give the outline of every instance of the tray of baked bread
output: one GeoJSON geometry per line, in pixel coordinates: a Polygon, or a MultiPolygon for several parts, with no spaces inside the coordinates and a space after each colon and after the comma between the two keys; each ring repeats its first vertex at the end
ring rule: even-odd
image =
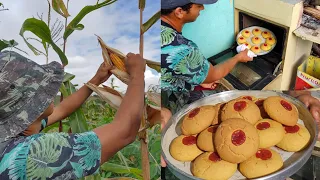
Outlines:
{"type": "Polygon", "coordinates": [[[270,91],[227,91],[206,97],[186,106],[175,114],[167,123],[162,132],[162,138],[161,142],[162,154],[169,168],[175,176],[183,180],[210,179],[221,179],[240,180],[244,179],[275,180],[282,180],[292,175],[300,169],[310,157],[317,138],[318,130],[315,122],[312,116],[303,103],[296,99],[280,92],[270,91]]]}
{"type": "Polygon", "coordinates": [[[241,30],[236,37],[237,45],[244,44],[253,52],[257,55],[263,55],[267,54],[272,51],[275,47],[277,42],[277,39],[274,33],[268,29],[267,29],[263,27],[256,26],[252,26],[241,30]]]}

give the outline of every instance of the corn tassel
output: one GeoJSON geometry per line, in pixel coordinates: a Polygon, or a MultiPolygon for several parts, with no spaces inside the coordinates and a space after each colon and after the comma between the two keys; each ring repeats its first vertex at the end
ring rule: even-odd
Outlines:
{"type": "Polygon", "coordinates": [[[114,65],[115,66],[120,70],[125,71],[123,72],[127,72],[127,70],[126,70],[124,62],[123,63],[122,59],[118,58],[120,57],[113,53],[110,53],[110,58],[112,62],[114,65]]]}

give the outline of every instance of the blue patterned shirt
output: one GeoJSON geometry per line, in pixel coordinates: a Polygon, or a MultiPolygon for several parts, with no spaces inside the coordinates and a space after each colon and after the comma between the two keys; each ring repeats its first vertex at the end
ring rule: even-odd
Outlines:
{"type": "Polygon", "coordinates": [[[172,111],[175,112],[183,106],[188,103],[190,95],[190,91],[193,91],[195,87],[203,83],[206,78],[208,74],[210,65],[207,59],[203,55],[200,51],[197,45],[192,41],[184,37],[181,33],[177,31],[168,24],[162,21],[161,24],[161,86],[163,105],[168,108],[172,111]]]}

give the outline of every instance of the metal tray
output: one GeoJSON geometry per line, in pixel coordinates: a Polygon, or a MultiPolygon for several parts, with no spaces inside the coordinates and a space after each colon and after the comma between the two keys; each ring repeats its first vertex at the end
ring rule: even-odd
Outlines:
{"type": "MultiPolygon", "coordinates": [[[[238,43],[238,39],[241,35],[242,37],[242,32],[247,30],[250,31],[251,35],[247,38],[246,39],[248,43],[252,46],[256,45],[252,42],[251,38],[255,36],[255,35],[252,34],[252,31],[257,28],[261,30],[261,32],[265,31],[269,31],[270,32],[272,36],[275,40],[276,43],[272,45],[270,50],[266,51],[265,51],[260,48],[261,49],[260,53],[255,54],[258,55],[264,55],[270,53],[275,47],[277,43],[277,39],[274,33],[268,29],[263,27],[256,26],[252,26],[241,30],[238,34],[236,38],[236,41],[239,46],[240,44],[238,43]]],[[[261,39],[261,43],[257,45],[259,46],[259,47],[266,42],[266,40],[261,34],[257,36],[261,39]]]]}
{"type": "Polygon", "coordinates": [[[299,119],[303,120],[305,127],[309,130],[311,137],[309,144],[306,148],[300,151],[295,153],[286,160],[284,161],[284,165],[282,169],[274,173],[260,178],[255,178],[258,180],[282,180],[292,175],[298,171],[307,161],[310,157],[315,144],[317,139],[318,129],[316,123],[313,118],[309,111],[303,103],[296,99],[288,95],[284,94],[280,92],[270,91],[236,91],[229,91],[223,92],[206,97],[186,106],[178,112],[172,116],[162,131],[161,148],[163,157],[172,173],[177,177],[184,180],[198,180],[199,178],[193,176],[185,171],[181,170],[184,169],[178,165],[174,165],[173,161],[174,161],[169,152],[169,147],[172,140],[180,134],[179,122],[188,112],[197,107],[205,105],[213,105],[222,102],[226,102],[236,98],[242,96],[250,95],[259,98],[266,98],[272,96],[280,96],[286,99],[290,102],[294,104],[297,108],[299,112],[299,119]]]}

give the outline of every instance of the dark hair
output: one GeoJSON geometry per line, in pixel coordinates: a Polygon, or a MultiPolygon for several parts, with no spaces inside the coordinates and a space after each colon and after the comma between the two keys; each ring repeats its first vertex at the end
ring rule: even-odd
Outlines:
{"type": "MultiPolygon", "coordinates": [[[[166,9],[161,9],[161,15],[167,15],[171,13],[177,8],[179,7],[174,7],[176,8],[166,9]]],[[[183,6],[180,7],[185,11],[189,12],[190,9],[194,3],[189,3],[183,6]]]]}

